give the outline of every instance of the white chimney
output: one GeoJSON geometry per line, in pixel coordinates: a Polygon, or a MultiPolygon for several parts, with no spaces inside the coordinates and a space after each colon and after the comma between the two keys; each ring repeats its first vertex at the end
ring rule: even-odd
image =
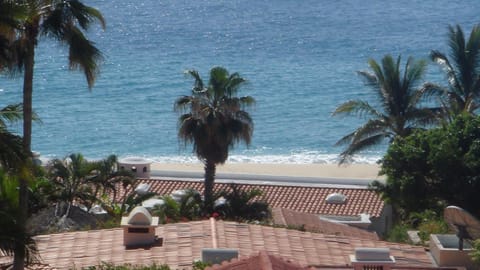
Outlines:
{"type": "Polygon", "coordinates": [[[124,232],[124,246],[130,247],[133,246],[142,246],[151,245],[155,243],[155,227],[157,227],[159,222],[159,217],[152,217],[146,208],[142,206],[136,206],[130,213],[127,217],[122,217],[121,224],[123,228],[124,232]]]}

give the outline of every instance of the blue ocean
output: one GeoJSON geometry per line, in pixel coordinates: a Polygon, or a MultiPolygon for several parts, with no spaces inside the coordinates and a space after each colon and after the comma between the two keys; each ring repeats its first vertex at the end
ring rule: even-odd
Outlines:
{"type": "MultiPolygon", "coordinates": [[[[343,148],[334,146],[336,141],[362,124],[363,119],[331,117],[332,111],[341,103],[351,99],[374,100],[370,89],[364,86],[356,71],[368,69],[367,60],[372,58],[378,61],[386,54],[401,55],[404,63],[408,57],[427,58],[432,48],[447,53],[447,25],[460,24],[468,35],[472,26],[480,21],[480,0],[426,0],[416,1],[344,0],[336,1],[314,0],[277,0],[269,1],[247,0],[206,0],[190,1],[168,0],[101,0],[84,0],[86,4],[96,7],[103,13],[107,23],[105,32],[95,25],[88,33],[106,57],[94,88],[89,90],[82,72],[68,70],[68,50],[48,38],[40,39],[36,56],[33,106],[43,123],[34,124],[32,149],[47,158],[60,157],[79,152],[90,158],[102,158],[114,153],[120,157],[139,156],[161,162],[193,162],[197,160],[190,145],[185,145],[177,139],[178,114],[173,111],[173,102],[180,96],[190,94],[193,80],[183,74],[186,69],[195,69],[208,81],[208,71],[214,66],[223,66],[231,72],[237,72],[249,82],[238,94],[254,96],[257,105],[250,111],[255,123],[254,136],[251,146],[238,145],[230,154],[230,162],[285,163],[335,163],[343,148]]],[[[0,76],[0,106],[21,102],[22,77],[0,76]]],[[[385,153],[385,145],[356,156],[355,163],[373,163],[385,153]]],[[[432,63],[425,80],[443,83],[444,79],[439,68],[432,63]]],[[[21,135],[21,123],[11,127],[21,135]]]]}

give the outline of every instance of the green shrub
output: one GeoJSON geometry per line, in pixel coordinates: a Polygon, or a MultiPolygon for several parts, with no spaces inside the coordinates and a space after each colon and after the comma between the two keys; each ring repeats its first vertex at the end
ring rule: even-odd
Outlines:
{"type": "Polygon", "coordinates": [[[203,270],[207,267],[212,265],[211,264],[204,262],[200,261],[196,261],[194,262],[193,263],[192,270],[203,270]]]}
{"type": "Polygon", "coordinates": [[[443,234],[448,233],[449,229],[448,230],[448,225],[442,220],[432,220],[421,223],[419,227],[418,226],[419,232],[418,234],[423,243],[429,240],[430,234],[443,234]]]}
{"type": "Polygon", "coordinates": [[[387,241],[392,242],[408,243],[409,241],[409,237],[407,232],[408,228],[406,225],[402,224],[398,224],[391,229],[386,238],[387,241]]]}
{"type": "Polygon", "coordinates": [[[472,259],[475,264],[480,265],[480,239],[478,239],[473,242],[473,249],[471,253],[468,255],[470,255],[472,259]]]}
{"type": "Polygon", "coordinates": [[[443,234],[448,233],[449,229],[447,223],[443,219],[440,213],[438,213],[432,210],[426,210],[419,213],[412,213],[409,217],[409,225],[413,228],[419,230],[418,235],[423,244],[429,240],[430,234],[443,234]]]}

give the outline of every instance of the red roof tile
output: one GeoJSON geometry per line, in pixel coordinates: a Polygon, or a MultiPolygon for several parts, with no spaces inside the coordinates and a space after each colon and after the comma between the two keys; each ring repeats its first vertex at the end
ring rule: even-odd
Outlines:
{"type": "MultiPolygon", "coordinates": [[[[193,261],[201,258],[201,249],[206,248],[213,248],[212,230],[210,220],[205,220],[185,223],[167,224],[156,228],[156,235],[162,239],[162,243],[146,248],[126,249],[123,245],[123,229],[70,232],[66,233],[35,236],[43,263],[48,264],[57,269],[79,268],[107,262],[118,264],[149,264],[153,263],[170,265],[174,269],[190,268],[193,261]]],[[[238,249],[240,256],[249,256],[265,249],[270,255],[280,256],[285,260],[293,261],[303,266],[328,267],[344,267],[350,264],[349,255],[353,254],[356,247],[388,247],[395,258],[398,266],[432,267],[432,263],[429,256],[422,247],[349,237],[306,232],[257,225],[220,221],[215,221],[215,229],[217,248],[238,249]]]]}
{"type": "Polygon", "coordinates": [[[342,236],[348,236],[358,238],[375,240],[379,240],[379,239],[376,233],[339,223],[321,220],[318,215],[298,212],[292,210],[280,208],[274,208],[272,211],[274,223],[278,225],[302,227],[307,231],[342,236]]]}
{"type": "Polygon", "coordinates": [[[307,267],[301,266],[289,261],[284,260],[280,257],[271,255],[264,251],[260,251],[259,254],[237,260],[235,259],[228,262],[224,262],[220,265],[214,265],[205,269],[208,270],[269,270],[298,270],[315,269],[312,267],[307,267]]]}
{"type": "MultiPolygon", "coordinates": [[[[368,214],[373,217],[379,217],[384,207],[384,202],[375,192],[367,189],[352,188],[319,187],[297,186],[291,186],[259,184],[235,184],[242,190],[246,191],[254,189],[258,189],[263,192],[262,199],[268,203],[271,208],[283,208],[305,213],[341,216],[357,216],[363,213],[368,214]],[[332,193],[340,193],[346,196],[347,200],[345,204],[330,204],[326,202],[326,196],[332,193]]],[[[169,194],[173,191],[181,189],[192,188],[203,193],[203,181],[168,180],[152,179],[138,179],[134,186],[144,183],[151,185],[150,191],[154,192],[160,195],[169,194]]],[[[215,191],[230,189],[230,183],[215,183],[215,191]]],[[[119,192],[125,192],[123,189],[119,192]]]]}

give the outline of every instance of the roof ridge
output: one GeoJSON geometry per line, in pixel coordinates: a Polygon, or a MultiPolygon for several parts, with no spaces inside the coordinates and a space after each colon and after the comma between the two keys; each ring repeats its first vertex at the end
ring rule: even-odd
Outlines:
{"type": "Polygon", "coordinates": [[[217,248],[218,246],[217,239],[216,226],[216,222],[215,218],[212,217],[208,220],[210,221],[210,225],[212,241],[212,246],[213,248],[217,248]]]}

